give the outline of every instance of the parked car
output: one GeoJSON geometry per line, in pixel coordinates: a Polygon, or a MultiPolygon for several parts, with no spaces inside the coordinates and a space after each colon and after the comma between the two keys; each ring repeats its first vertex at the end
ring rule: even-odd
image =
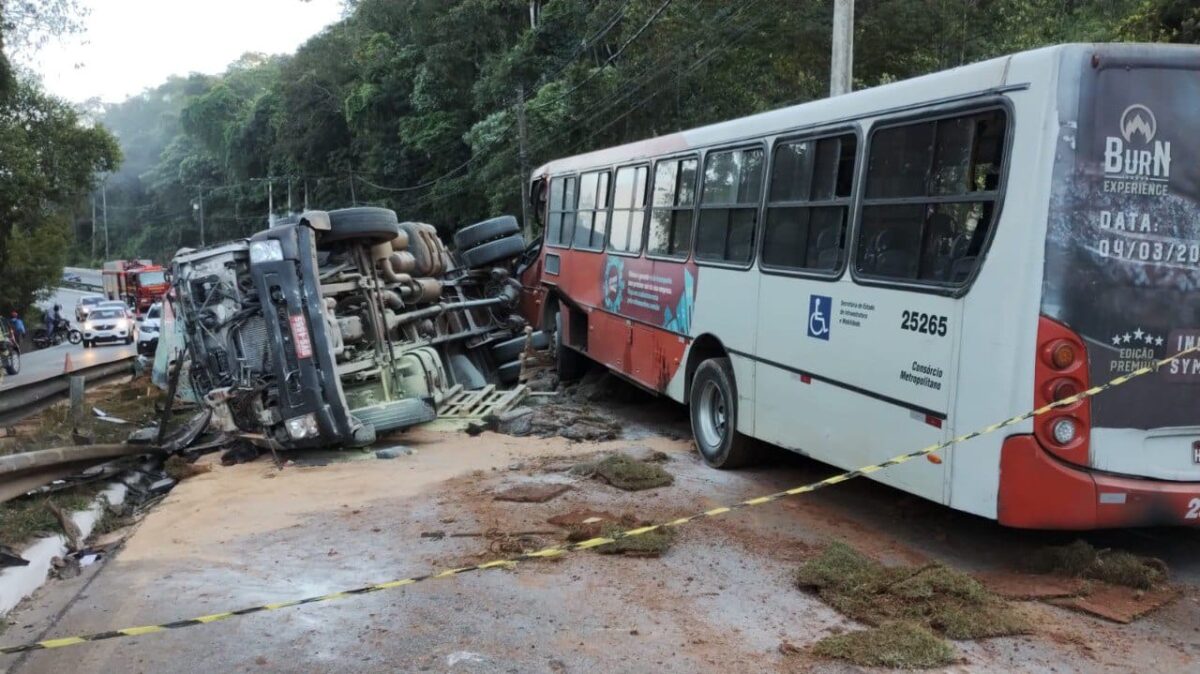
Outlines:
{"type": "Polygon", "coordinates": [[[137,352],[142,355],[153,355],[158,346],[162,314],[162,302],[152,304],[144,315],[137,318],[135,322],[137,334],[136,338],[137,352]]]}
{"type": "Polygon", "coordinates": [[[250,237],[198,250],[183,249],[172,259],[173,297],[170,310],[182,330],[191,390],[201,392],[226,430],[275,447],[360,446],[372,443],[378,434],[435,419],[438,404],[461,389],[476,389],[518,377],[520,350],[511,348],[526,323],[515,311],[521,286],[512,276],[512,260],[525,249],[516,219],[508,216],[465,228],[455,237],[461,252],[451,255],[428,223],[399,222],[394,211],[378,208],[353,208],[333,211],[309,211],[250,237]]]}
{"type": "Polygon", "coordinates": [[[87,319],[84,323],[82,331],[83,337],[82,341],[84,348],[90,348],[101,342],[122,342],[130,345],[134,340],[134,323],[125,307],[106,307],[101,305],[91,311],[87,319]]]}
{"type": "Polygon", "coordinates": [[[82,322],[86,320],[90,311],[99,304],[106,301],[103,295],[84,296],[78,300],[75,309],[75,317],[77,322],[82,322]]]}

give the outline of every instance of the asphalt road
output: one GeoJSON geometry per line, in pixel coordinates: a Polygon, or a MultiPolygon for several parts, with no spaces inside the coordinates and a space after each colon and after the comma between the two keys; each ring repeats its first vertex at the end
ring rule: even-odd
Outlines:
{"type": "Polygon", "coordinates": [[[102,284],[101,277],[102,275],[100,270],[83,268],[67,267],[64,270],[64,274],[75,274],[79,276],[82,283],[100,288],[102,284]]]}
{"type": "MultiPolygon", "coordinates": [[[[82,344],[72,345],[66,342],[60,345],[33,351],[27,340],[26,350],[22,355],[21,372],[17,375],[6,375],[0,385],[0,391],[16,386],[33,382],[57,375],[63,372],[65,357],[70,354],[73,367],[91,366],[135,355],[137,348],[133,345],[99,345],[91,349],[84,349],[82,344]]],[[[69,289],[59,288],[46,300],[39,304],[45,309],[51,307],[56,303],[61,305],[63,314],[76,327],[74,308],[80,297],[99,294],[69,289]]],[[[31,331],[39,326],[27,325],[27,330],[31,331]]]]}

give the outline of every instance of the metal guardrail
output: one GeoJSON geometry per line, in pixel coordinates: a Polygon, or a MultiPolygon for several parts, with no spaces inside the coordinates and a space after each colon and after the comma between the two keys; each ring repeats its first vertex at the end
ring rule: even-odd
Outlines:
{"type": "Polygon", "coordinates": [[[132,373],[132,366],[136,355],[123,358],[95,365],[77,368],[69,373],[63,373],[38,381],[11,387],[0,391],[0,424],[12,423],[50,406],[67,395],[69,391],[69,381],[71,376],[83,376],[87,385],[118,375],[132,373]]]}

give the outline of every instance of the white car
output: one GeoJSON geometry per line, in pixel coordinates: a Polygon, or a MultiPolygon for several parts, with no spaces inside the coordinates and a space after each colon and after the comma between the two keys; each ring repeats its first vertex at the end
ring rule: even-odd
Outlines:
{"type": "Polygon", "coordinates": [[[130,345],[134,340],[134,324],[127,311],[124,307],[109,307],[99,306],[91,311],[82,328],[83,337],[82,341],[84,348],[90,348],[100,342],[123,342],[130,345]]]}
{"type": "Polygon", "coordinates": [[[161,327],[162,303],[154,303],[142,316],[137,319],[137,331],[136,340],[138,353],[149,356],[154,354],[158,343],[161,327]]]}
{"type": "Polygon", "coordinates": [[[86,320],[89,312],[99,304],[106,301],[103,296],[97,295],[82,297],[77,303],[75,309],[75,314],[77,322],[82,322],[86,320]]]}

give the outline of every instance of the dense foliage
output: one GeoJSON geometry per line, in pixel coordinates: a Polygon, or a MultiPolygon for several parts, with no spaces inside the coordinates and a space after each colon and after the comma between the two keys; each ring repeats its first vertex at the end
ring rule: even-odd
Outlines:
{"type": "MultiPolygon", "coordinates": [[[[26,310],[37,294],[59,278],[72,246],[71,222],[81,203],[97,183],[98,173],[116,169],[121,153],[113,136],[93,122],[86,122],[72,105],[46,94],[29,76],[18,73],[0,52],[0,273],[0,310],[26,310]]],[[[77,31],[79,14],[74,0],[8,0],[0,3],[0,47],[6,47],[8,55],[35,48],[50,36],[77,31]]]]}
{"type": "MultiPolygon", "coordinates": [[[[446,231],[499,212],[520,212],[520,167],[516,105],[524,92],[530,169],[549,159],[821,97],[827,90],[832,0],[464,0],[350,0],[345,17],[285,57],[246,55],[221,76],[178,77],[123,103],[103,107],[102,120],[119,137],[128,161],[107,184],[111,252],[167,258],[176,248],[200,243],[201,202],[208,243],[265,227],[270,188],[275,213],[292,210],[374,204],[395,208],[403,218],[430,221],[446,231]]],[[[1028,48],[1059,42],[1126,39],[1184,41],[1200,40],[1200,11],[1192,0],[856,0],[855,86],[862,88],[1028,48]]],[[[89,213],[79,223],[78,238],[89,252],[89,213]]]]}

